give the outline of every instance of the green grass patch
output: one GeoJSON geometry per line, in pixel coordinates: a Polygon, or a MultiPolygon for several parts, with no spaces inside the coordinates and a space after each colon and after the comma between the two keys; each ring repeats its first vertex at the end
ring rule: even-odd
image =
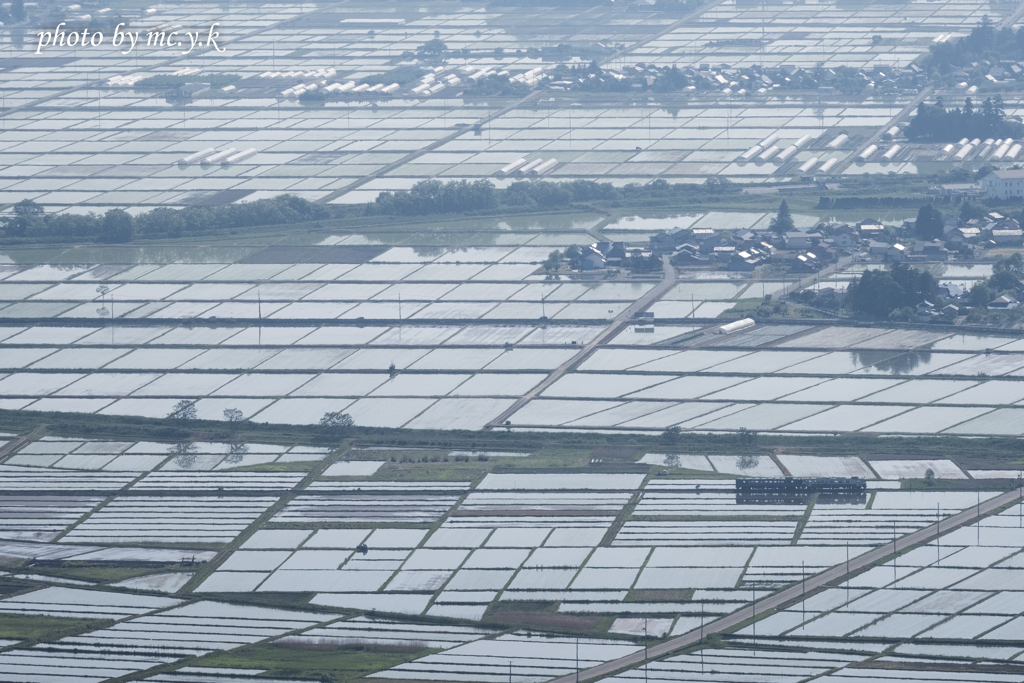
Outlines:
{"type": "Polygon", "coordinates": [[[141,576],[177,570],[181,566],[175,563],[164,567],[142,566],[103,566],[77,565],[68,563],[60,566],[33,566],[32,571],[37,574],[77,580],[94,581],[103,583],[114,582],[141,576]]]}
{"type": "Polygon", "coordinates": [[[332,681],[340,683],[357,680],[370,673],[386,669],[436,651],[431,649],[393,648],[382,646],[335,646],[315,644],[301,647],[278,644],[262,644],[224,652],[213,653],[194,661],[193,666],[203,666],[266,670],[269,677],[286,677],[332,681]]]}
{"type": "Polygon", "coordinates": [[[112,625],[113,621],[107,620],[68,618],[39,615],[5,614],[0,614],[0,638],[27,640],[50,641],[71,635],[112,625]]]}
{"type": "Polygon", "coordinates": [[[626,602],[678,602],[693,600],[694,589],[634,589],[629,592],[626,598],[626,602]]]}
{"type": "Polygon", "coordinates": [[[586,636],[607,637],[607,630],[615,618],[603,615],[576,615],[557,612],[558,602],[499,602],[489,609],[484,619],[485,624],[492,626],[501,626],[514,629],[542,629],[553,633],[586,636]]]}
{"type": "Polygon", "coordinates": [[[301,461],[278,463],[268,463],[237,468],[232,469],[231,471],[242,472],[310,472],[320,461],[312,461],[301,461]]]}

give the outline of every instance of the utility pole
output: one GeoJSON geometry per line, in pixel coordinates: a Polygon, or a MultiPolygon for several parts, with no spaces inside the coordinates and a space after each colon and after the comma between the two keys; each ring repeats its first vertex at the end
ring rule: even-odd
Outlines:
{"type": "Polygon", "coordinates": [[[756,587],[752,587],[752,635],[753,645],[756,652],[756,602],[757,598],[756,591],[756,587]]]}
{"type": "Polygon", "coordinates": [[[647,624],[648,620],[646,616],[644,619],[644,648],[645,654],[644,665],[645,683],[647,682],[648,678],[648,626],[647,624]]]}
{"type": "Polygon", "coordinates": [[[896,523],[894,520],[893,525],[893,553],[894,583],[897,579],[896,551],[896,523]]]}
{"type": "Polygon", "coordinates": [[[849,576],[850,570],[850,557],[849,542],[847,539],[846,548],[846,570],[847,582],[847,603],[850,599],[850,580],[849,576]]]}

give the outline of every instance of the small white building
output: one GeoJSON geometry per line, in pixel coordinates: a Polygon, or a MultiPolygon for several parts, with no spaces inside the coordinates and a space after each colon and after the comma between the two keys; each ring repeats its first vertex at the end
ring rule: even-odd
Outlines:
{"type": "Polygon", "coordinates": [[[980,180],[980,184],[990,198],[1006,199],[1016,197],[1024,197],[1024,170],[994,170],[980,180]]]}

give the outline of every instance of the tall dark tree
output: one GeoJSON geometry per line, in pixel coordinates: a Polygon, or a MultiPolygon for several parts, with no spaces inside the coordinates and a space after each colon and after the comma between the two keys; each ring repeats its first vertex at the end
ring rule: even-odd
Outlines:
{"type": "Polygon", "coordinates": [[[984,307],[995,298],[988,284],[984,280],[974,284],[970,291],[970,299],[972,306],[979,307],[984,307]]]}
{"type": "Polygon", "coordinates": [[[110,209],[104,215],[102,232],[100,238],[102,242],[119,244],[131,242],[133,234],[133,220],[131,215],[126,211],[122,209],[110,209]]]}
{"type": "Polygon", "coordinates": [[[918,237],[922,239],[937,239],[942,237],[944,233],[944,219],[942,213],[930,204],[926,204],[920,208],[916,221],[915,228],[915,232],[918,237]]]}
{"type": "Polygon", "coordinates": [[[773,217],[770,223],[770,229],[778,234],[784,234],[795,230],[795,226],[787,201],[782,199],[777,215],[773,217]]]}

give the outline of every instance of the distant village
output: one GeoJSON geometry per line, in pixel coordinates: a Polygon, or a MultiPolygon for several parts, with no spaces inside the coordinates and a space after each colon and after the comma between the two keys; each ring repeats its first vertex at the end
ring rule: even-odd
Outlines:
{"type": "MultiPolygon", "coordinates": [[[[995,211],[965,221],[952,214],[935,212],[942,225],[942,237],[921,239],[916,217],[889,226],[872,217],[856,223],[822,223],[811,229],[797,229],[780,233],[769,230],[724,230],[676,227],[650,236],[646,248],[632,247],[623,242],[598,242],[572,252],[570,264],[586,278],[601,278],[617,269],[629,269],[635,276],[660,270],[663,257],[676,267],[752,273],[757,270],[773,275],[790,274],[813,277],[831,266],[841,271],[856,261],[893,264],[923,265],[956,260],[969,262],[988,257],[990,251],[1024,247],[1024,231],[1017,220],[995,211]]],[[[954,318],[964,314],[967,305],[978,307],[962,284],[940,282],[939,291],[942,307],[925,300],[916,307],[917,318],[923,322],[939,317],[954,318]]],[[[1003,171],[990,173],[979,185],[948,187],[943,191],[970,192],[970,197],[1006,191],[993,186],[1005,176],[1024,193],[1024,171],[1003,171]]],[[[980,305],[987,310],[1011,310],[1017,308],[1019,298],[1024,295],[1024,281],[1017,281],[1012,294],[1007,291],[980,305]]],[[[829,286],[826,292],[840,304],[846,295],[845,287],[829,286]]]]}

